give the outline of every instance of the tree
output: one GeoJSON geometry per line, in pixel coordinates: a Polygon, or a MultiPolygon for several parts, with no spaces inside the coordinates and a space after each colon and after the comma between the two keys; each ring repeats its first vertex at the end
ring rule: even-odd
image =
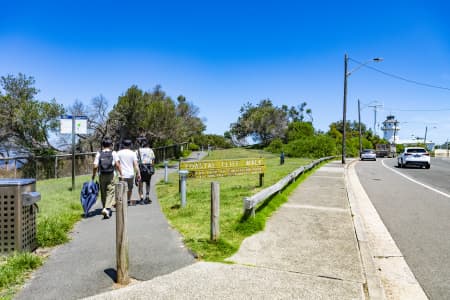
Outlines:
{"type": "Polygon", "coordinates": [[[113,130],[116,140],[120,140],[126,137],[133,139],[140,135],[145,135],[153,147],[167,144],[186,142],[193,136],[201,133],[205,130],[205,126],[200,118],[198,118],[199,109],[194,105],[186,100],[184,96],[180,95],[177,99],[177,104],[161,90],[161,86],[157,85],[152,92],[144,92],[134,85],[127,90],[126,93],[119,98],[118,102],[110,113],[108,122],[113,130]]]}
{"type": "Polygon", "coordinates": [[[49,132],[56,131],[59,127],[59,116],[65,112],[62,105],[56,103],[55,99],[48,102],[38,101],[35,98],[39,91],[34,87],[35,81],[33,77],[20,73],[16,76],[12,75],[4,76],[0,77],[0,85],[4,92],[4,94],[0,92],[0,140],[3,145],[8,143],[14,147],[23,148],[36,153],[40,153],[49,149],[54,149],[49,140],[49,132]]]}
{"type": "Polygon", "coordinates": [[[241,107],[240,111],[241,115],[238,119],[236,123],[231,124],[230,132],[235,136],[237,140],[243,139],[247,137],[252,137],[254,141],[259,141],[266,147],[272,139],[277,138],[284,138],[284,137],[288,122],[288,116],[286,110],[282,108],[275,107],[269,99],[259,101],[261,102],[255,107],[250,102],[241,107]]]}
{"type": "Polygon", "coordinates": [[[287,140],[290,141],[303,138],[305,137],[309,137],[314,135],[314,128],[310,122],[305,122],[296,121],[289,123],[287,133],[287,140]]]}

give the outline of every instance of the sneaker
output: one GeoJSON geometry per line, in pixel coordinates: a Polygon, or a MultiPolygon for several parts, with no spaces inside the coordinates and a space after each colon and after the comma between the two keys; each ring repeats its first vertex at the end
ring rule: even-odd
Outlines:
{"type": "Polygon", "coordinates": [[[107,209],[105,207],[104,209],[103,207],[102,214],[104,218],[105,219],[109,219],[109,213],[107,209]]]}
{"type": "Polygon", "coordinates": [[[152,202],[148,195],[147,195],[145,199],[145,202],[143,203],[148,204],[152,203],[152,202]]]}
{"type": "Polygon", "coordinates": [[[112,215],[112,209],[108,209],[108,216],[111,217],[112,215]]]}

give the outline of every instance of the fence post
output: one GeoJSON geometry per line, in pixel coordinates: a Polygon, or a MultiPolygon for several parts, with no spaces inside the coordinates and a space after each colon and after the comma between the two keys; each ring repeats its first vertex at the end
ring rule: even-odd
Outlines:
{"type": "Polygon", "coordinates": [[[117,274],[117,283],[123,285],[127,285],[130,281],[128,270],[129,258],[128,246],[127,223],[127,198],[126,185],[123,181],[115,184],[116,213],[116,252],[117,274]]]}
{"type": "Polygon", "coordinates": [[[220,233],[219,223],[220,215],[220,186],[218,182],[211,182],[211,222],[210,226],[211,230],[210,235],[210,239],[214,241],[217,241],[219,237],[220,233]]]}
{"type": "Polygon", "coordinates": [[[250,197],[244,197],[243,201],[244,213],[244,217],[246,217],[250,216],[255,217],[255,208],[252,202],[250,197]]]}
{"type": "Polygon", "coordinates": [[[58,177],[57,171],[58,167],[58,158],[59,157],[55,156],[55,162],[54,166],[55,172],[54,171],[55,175],[56,180],[58,177]]]}
{"type": "Polygon", "coordinates": [[[168,181],[168,161],[165,160],[164,163],[164,180],[166,184],[168,181]]]}
{"type": "Polygon", "coordinates": [[[259,186],[262,187],[263,185],[264,173],[260,173],[259,176],[259,186]]]}

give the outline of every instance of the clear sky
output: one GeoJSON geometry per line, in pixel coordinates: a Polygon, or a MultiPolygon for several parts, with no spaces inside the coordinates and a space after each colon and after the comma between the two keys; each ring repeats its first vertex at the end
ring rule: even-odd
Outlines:
{"type": "Polygon", "coordinates": [[[89,105],[91,98],[103,94],[112,108],[118,97],[134,84],[143,90],[152,90],[158,83],[166,93],[174,99],[181,94],[200,109],[200,117],[205,119],[208,133],[223,134],[238,117],[240,107],[247,102],[255,104],[268,97],[276,105],[296,106],[303,102],[313,111],[315,129],[327,131],[329,124],[342,119],[344,54],[349,54],[349,71],[359,67],[357,62],[365,62],[375,57],[382,57],[384,62],[367,64],[378,70],[410,80],[444,88],[434,88],[397,79],[365,67],[357,69],[348,78],[348,120],[358,120],[357,99],[362,103],[361,119],[371,129],[374,123],[374,105],[378,105],[377,123],[382,122],[388,114],[394,114],[400,123],[399,138],[423,137],[428,126],[427,140],[443,144],[450,136],[450,7],[449,1],[243,1],[94,1],[2,1],[0,16],[0,75],[23,73],[35,78],[40,100],[54,99],[68,107],[77,99],[89,105]]]}

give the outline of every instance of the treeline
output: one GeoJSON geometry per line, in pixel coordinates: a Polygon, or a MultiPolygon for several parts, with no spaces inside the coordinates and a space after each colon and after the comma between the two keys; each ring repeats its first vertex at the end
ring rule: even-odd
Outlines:
{"type": "MultiPolygon", "coordinates": [[[[271,152],[276,153],[284,152],[286,156],[297,157],[304,157],[317,158],[321,157],[341,154],[343,125],[342,121],[335,122],[329,125],[329,130],[325,132],[317,130],[313,127],[313,121],[312,110],[306,107],[308,103],[304,102],[297,107],[288,107],[284,105],[280,107],[274,106],[270,99],[266,99],[261,101],[256,105],[249,103],[242,106],[240,112],[241,114],[236,122],[231,125],[231,136],[235,138],[236,143],[245,144],[247,138],[250,137],[262,147],[271,152]]],[[[346,148],[347,156],[359,157],[359,122],[346,121],[346,148]]],[[[374,148],[376,144],[387,142],[374,135],[371,130],[367,130],[365,124],[361,124],[361,142],[363,148],[374,148]]]]}
{"type": "MultiPolygon", "coordinates": [[[[320,157],[340,154],[341,149],[343,126],[342,121],[331,123],[327,132],[316,130],[313,126],[313,113],[305,101],[296,107],[274,106],[270,99],[261,100],[258,104],[246,103],[241,107],[238,119],[230,125],[230,130],[221,135],[204,134],[206,127],[203,120],[199,117],[199,109],[183,95],[173,99],[165,94],[160,85],[149,91],[144,91],[134,84],[116,99],[117,101],[110,110],[107,100],[101,95],[96,97],[87,105],[77,99],[71,107],[65,108],[54,99],[46,102],[37,100],[38,89],[34,87],[35,79],[20,73],[16,76],[10,75],[0,77],[0,148],[0,154],[8,156],[8,149],[23,149],[37,155],[54,154],[63,148],[70,149],[71,139],[66,135],[59,135],[59,119],[61,114],[83,115],[88,117],[88,134],[78,135],[77,152],[96,152],[105,136],[111,137],[117,147],[126,138],[135,140],[139,137],[146,137],[153,148],[188,142],[193,150],[207,149],[208,146],[219,148],[249,145],[250,138],[261,147],[276,153],[284,151],[287,156],[300,157],[320,157]],[[50,134],[57,136],[57,148],[50,141],[50,134]]],[[[346,123],[346,146],[348,156],[359,156],[359,124],[354,121],[346,123]]],[[[375,144],[385,142],[361,124],[362,148],[374,148],[375,144]]]]}

